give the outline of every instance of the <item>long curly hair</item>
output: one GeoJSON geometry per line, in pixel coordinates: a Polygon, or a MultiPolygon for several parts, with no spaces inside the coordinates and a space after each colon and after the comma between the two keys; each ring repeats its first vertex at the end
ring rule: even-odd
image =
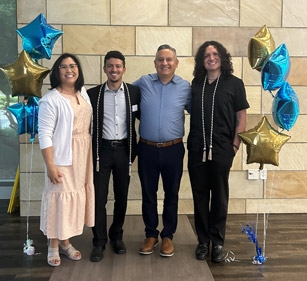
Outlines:
{"type": "Polygon", "coordinates": [[[198,50],[194,59],[195,63],[193,74],[196,80],[197,79],[204,79],[207,73],[207,71],[204,66],[204,55],[207,47],[210,46],[214,46],[217,50],[221,59],[221,71],[222,75],[227,76],[225,77],[230,76],[233,72],[233,65],[231,60],[231,56],[226,49],[221,43],[214,41],[207,41],[201,45],[198,50]]]}

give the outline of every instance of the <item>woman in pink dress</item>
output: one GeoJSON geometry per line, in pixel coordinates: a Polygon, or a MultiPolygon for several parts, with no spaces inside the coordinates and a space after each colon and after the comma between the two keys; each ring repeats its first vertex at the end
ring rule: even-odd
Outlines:
{"type": "Polygon", "coordinates": [[[82,234],[84,225],[94,227],[94,193],[92,159],[92,147],[91,132],[92,108],[86,91],[84,87],[84,79],[82,69],[78,58],[74,55],[65,53],[56,60],[51,70],[50,78],[51,88],[39,101],[38,126],[38,133],[39,143],[46,166],[45,177],[45,187],[43,191],[41,206],[40,229],[46,236],[48,240],[48,248],[47,263],[52,266],[59,266],[61,262],[59,254],[63,254],[73,260],[81,260],[81,253],[72,246],[69,239],[74,236],[82,234]]]}

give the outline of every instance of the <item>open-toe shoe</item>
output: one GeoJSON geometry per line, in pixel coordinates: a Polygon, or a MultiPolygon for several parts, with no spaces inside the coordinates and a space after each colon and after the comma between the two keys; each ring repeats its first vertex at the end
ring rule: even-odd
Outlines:
{"type": "Polygon", "coordinates": [[[60,265],[61,264],[61,260],[59,254],[59,250],[58,248],[54,248],[48,247],[48,250],[47,261],[49,265],[55,267],[60,265]]]}
{"type": "Polygon", "coordinates": [[[60,244],[60,254],[62,254],[66,255],[69,259],[74,260],[76,261],[81,259],[81,255],[80,251],[76,250],[72,245],[72,244],[69,243],[69,244],[65,246],[60,244]]]}

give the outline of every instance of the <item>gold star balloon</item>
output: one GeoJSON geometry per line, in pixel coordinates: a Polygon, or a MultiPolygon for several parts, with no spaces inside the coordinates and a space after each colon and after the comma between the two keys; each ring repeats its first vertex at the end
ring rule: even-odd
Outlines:
{"type": "Polygon", "coordinates": [[[262,66],[268,55],[272,53],[275,49],[275,42],[271,34],[266,25],[265,25],[255,34],[256,35],[250,39],[248,46],[248,56],[249,62],[252,68],[261,71],[262,66]]]}
{"type": "Polygon", "coordinates": [[[253,128],[247,131],[238,134],[240,138],[246,146],[247,156],[247,164],[254,163],[260,163],[260,170],[263,169],[263,164],[272,164],[278,167],[279,163],[279,152],[281,148],[290,138],[290,136],[279,132],[272,127],[265,116],[263,116],[260,122],[253,128]]]}
{"type": "Polygon", "coordinates": [[[41,90],[44,79],[50,71],[49,69],[38,64],[31,58],[27,52],[23,50],[16,61],[12,64],[4,66],[0,68],[7,76],[11,86],[12,90],[12,96],[24,95],[25,96],[35,96],[41,98],[42,94],[41,90]]]}

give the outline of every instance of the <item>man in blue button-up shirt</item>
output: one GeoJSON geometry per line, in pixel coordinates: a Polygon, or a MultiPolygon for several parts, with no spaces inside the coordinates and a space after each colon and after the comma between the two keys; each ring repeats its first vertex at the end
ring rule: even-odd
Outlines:
{"type": "Polygon", "coordinates": [[[191,96],[191,90],[189,82],[176,75],[175,71],[179,63],[175,49],[168,45],[162,45],[158,48],[154,62],[157,73],[143,76],[133,83],[141,89],[141,97],[140,110],[141,114],[140,121],[140,139],[138,147],[138,168],[142,189],[142,213],[145,226],[146,238],[140,250],[140,254],[151,254],[158,243],[159,232],[162,240],[160,255],[167,257],[173,256],[174,252],[174,248],[172,240],[177,227],[178,199],[178,195],[183,169],[183,159],[185,151],[182,139],[184,135],[184,130],[185,108],[189,111],[191,96]],[[162,178],[164,192],[163,219],[163,228],[161,232],[157,229],[158,225],[157,198],[158,185],[160,174],[162,178]]]}

